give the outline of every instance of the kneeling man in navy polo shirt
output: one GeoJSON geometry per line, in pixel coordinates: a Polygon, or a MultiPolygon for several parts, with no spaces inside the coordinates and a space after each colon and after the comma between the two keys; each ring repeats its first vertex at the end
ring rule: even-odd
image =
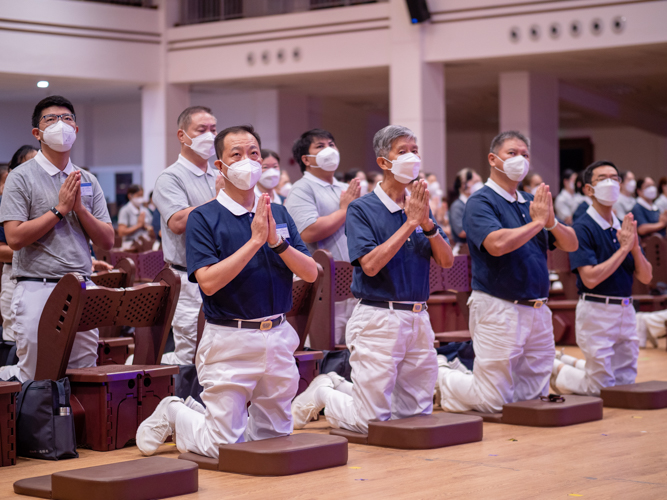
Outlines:
{"type": "Polygon", "coordinates": [[[490,177],[485,186],[470,197],[466,205],[463,224],[467,236],[472,264],[472,293],[468,303],[470,309],[469,322],[475,357],[473,373],[462,371],[448,364],[444,357],[439,357],[438,383],[441,394],[441,407],[450,411],[501,412],[503,404],[533,399],[547,394],[554,356],[554,341],[551,313],[546,304],[549,288],[546,248],[554,246],[566,251],[577,250],[577,240],[573,229],[558,223],[554,216],[553,201],[548,186],[541,184],[535,194],[517,191],[517,187],[529,171],[529,140],[518,132],[511,131],[500,134],[492,141],[488,160],[491,167],[490,177]]]}
{"type": "Polygon", "coordinates": [[[402,126],[389,126],[377,132],[373,142],[378,164],[384,171],[384,180],[370,193],[349,204],[346,219],[346,230],[350,261],[355,266],[351,289],[358,302],[346,328],[346,341],[351,353],[352,384],[333,373],[317,376],[306,391],[294,400],[292,407],[295,428],[304,427],[323,407],[328,421],[332,426],[362,433],[368,432],[368,421],[372,419],[387,420],[432,413],[433,394],[437,373],[436,353],[433,347],[434,336],[425,302],[429,296],[429,272],[431,256],[442,267],[451,267],[453,260],[452,251],[443,232],[434,222],[429,207],[430,196],[425,181],[414,181],[411,197],[406,197],[406,186],[418,176],[421,164],[416,139],[412,131],[402,126]]]}
{"type": "Polygon", "coordinates": [[[648,284],[652,278],[652,267],[643,254],[637,233],[637,224],[632,213],[626,214],[621,225],[611,208],[618,199],[620,191],[620,175],[613,162],[599,161],[589,166],[584,172],[584,192],[594,201],[585,214],[573,225],[579,241],[579,250],[570,254],[570,266],[577,275],[577,285],[580,297],[576,310],[576,341],[585,356],[585,361],[564,354],[553,362],[552,385],[557,392],[598,396],[602,388],[635,382],[639,349],[636,318],[631,296],[633,275],[643,283],[648,284]]]}
{"type": "Polygon", "coordinates": [[[190,214],[187,226],[186,248],[189,280],[198,283],[202,295],[206,324],[195,359],[199,380],[204,389],[202,398],[206,408],[188,399],[188,407],[180,398],[168,397],[161,402],[151,417],[142,423],[137,432],[137,444],[144,455],[151,455],[172,434],[179,450],[217,458],[219,445],[284,436],[293,431],[290,404],[297,391],[299,377],[293,354],[299,343],[298,335],[285,319],[285,314],[291,309],[293,273],[311,283],[317,278],[317,267],[302,241],[294,223],[284,207],[271,203],[267,193],[257,197],[253,189],[261,174],[260,138],[251,126],[225,128],[215,139],[216,165],[227,181],[216,199],[198,207],[190,214]]]}

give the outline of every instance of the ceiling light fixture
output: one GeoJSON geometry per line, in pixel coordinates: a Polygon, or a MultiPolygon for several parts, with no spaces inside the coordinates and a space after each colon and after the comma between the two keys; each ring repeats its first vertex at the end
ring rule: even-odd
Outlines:
{"type": "Polygon", "coordinates": [[[37,87],[40,88],[45,88],[49,87],[49,82],[47,81],[41,81],[37,82],[37,87]]]}

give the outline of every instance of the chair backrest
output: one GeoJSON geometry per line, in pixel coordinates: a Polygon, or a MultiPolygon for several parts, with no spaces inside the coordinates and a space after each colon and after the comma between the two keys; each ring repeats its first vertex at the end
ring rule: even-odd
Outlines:
{"type": "Polygon", "coordinates": [[[442,291],[461,292],[468,292],[471,288],[471,271],[470,266],[471,264],[469,255],[458,255],[454,257],[452,268],[443,268],[436,263],[434,259],[431,259],[429,271],[429,276],[430,294],[442,291]]]}
{"type": "Polygon", "coordinates": [[[642,239],[642,243],[647,259],[652,265],[653,278],[649,286],[656,289],[658,281],[659,282],[667,283],[667,240],[659,234],[654,234],[650,236],[642,239]]]}
{"type": "Polygon", "coordinates": [[[124,288],[131,287],[134,283],[136,268],[134,261],[129,258],[124,258],[119,260],[112,270],[106,271],[101,271],[93,273],[90,278],[95,285],[110,288],[124,288]]]}
{"type": "Polygon", "coordinates": [[[335,349],[335,329],[334,306],[336,296],[338,295],[336,291],[336,265],[332,255],[328,250],[318,249],[313,254],[314,261],[323,268],[323,275],[321,280],[319,297],[317,301],[313,306],[316,311],[310,333],[310,346],[315,349],[322,350],[331,350],[335,349]]]}
{"type": "Polygon", "coordinates": [[[565,272],[570,272],[570,268],[569,253],[560,249],[556,248],[556,249],[547,251],[547,266],[549,271],[554,271],[558,273],[565,272]]]}
{"type": "Polygon", "coordinates": [[[49,297],[40,318],[38,330],[38,348],[36,380],[49,379],[56,380],[65,376],[76,332],[106,326],[126,326],[135,327],[135,364],[155,365],[160,363],[180,291],[180,279],[171,269],[165,269],[156,276],[155,282],[128,288],[113,289],[87,284],[81,276],[75,273],[68,274],[60,280],[49,297]]]}

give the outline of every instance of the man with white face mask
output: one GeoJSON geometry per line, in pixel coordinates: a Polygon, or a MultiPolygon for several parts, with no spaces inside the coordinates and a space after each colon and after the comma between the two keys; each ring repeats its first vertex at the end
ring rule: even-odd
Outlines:
{"type": "Polygon", "coordinates": [[[292,404],[295,428],[304,427],[323,407],[328,421],[332,426],[367,434],[369,420],[376,419],[383,421],[431,413],[437,371],[436,354],[433,348],[434,335],[425,303],[429,296],[429,272],[431,256],[442,267],[452,267],[453,255],[444,232],[434,222],[429,206],[430,194],[425,180],[412,181],[418,176],[421,163],[415,135],[406,127],[390,125],[376,133],[373,142],[378,164],[385,173],[384,180],[375,187],[374,191],[350,204],[346,224],[347,241],[354,272],[351,288],[355,298],[361,299],[347,325],[346,340],[349,348],[353,384],[332,372],[316,377],[307,390],[297,397],[292,404]],[[406,198],[406,185],[413,184],[411,196],[406,198]]]}
{"type": "Polygon", "coordinates": [[[564,354],[554,361],[551,385],[560,393],[567,394],[571,393],[598,396],[601,388],[634,383],[637,372],[637,360],[639,349],[635,313],[631,298],[633,277],[648,285],[652,278],[652,270],[641,249],[637,232],[637,223],[631,213],[625,216],[621,225],[611,209],[618,199],[620,188],[620,176],[614,164],[607,161],[598,161],[587,167],[583,174],[585,194],[593,200],[585,215],[578,219],[574,226],[579,242],[579,248],[570,254],[571,270],[578,275],[577,284],[580,297],[576,310],[576,341],[585,356],[585,362],[564,354]]]}
{"type": "Polygon", "coordinates": [[[178,450],[217,458],[220,445],[285,436],[293,431],[290,405],[298,387],[299,377],[293,354],[299,343],[299,336],[284,317],[292,306],[292,287],[293,273],[312,284],[317,277],[317,266],[301,240],[295,224],[283,206],[271,204],[268,194],[255,195],[254,188],[261,174],[260,138],[251,126],[229,127],[218,134],[215,143],[218,159],[215,164],[227,181],[215,200],[200,206],[191,213],[187,226],[188,280],[198,284],[203,300],[206,323],[196,357],[197,374],[204,390],[201,396],[206,408],[198,404],[188,407],[177,397],[164,398],[152,416],[142,423],[137,432],[137,445],[144,455],[152,455],[172,433],[178,450]]]}
{"type": "Polygon", "coordinates": [[[269,195],[271,202],[279,205],[283,204],[284,198],[280,196],[276,189],[280,181],[281,174],[280,159],[276,152],[268,149],[261,149],[262,163],[262,172],[258,182],[255,187],[255,193],[258,197],[265,193],[269,195]]]}
{"type": "Polygon", "coordinates": [[[646,177],[637,181],[637,191],[638,195],[636,204],[632,209],[632,213],[637,223],[637,230],[639,235],[643,237],[656,233],[663,237],[667,236],[666,230],[667,224],[667,213],[661,213],[654,202],[658,194],[656,185],[652,178],[646,177]]]}
{"type": "MultiPolygon", "coordinates": [[[[320,129],[313,129],[304,133],[293,145],[293,156],[304,176],[294,183],[285,202],[285,206],[294,220],[304,242],[311,253],[320,248],[328,250],[336,261],[350,262],[344,227],[348,205],[360,196],[360,180],[355,178],[347,185],[335,179],[334,174],[339,165],[340,157],[334,138],[330,132],[320,129]]],[[[345,332],[345,326],[356,304],[355,298],[335,303],[335,339],[338,344],[343,343],[345,332]]]]}
{"type": "Polygon", "coordinates": [[[475,355],[473,372],[463,371],[448,363],[444,356],[439,357],[438,383],[441,395],[441,407],[450,411],[500,412],[505,403],[534,399],[547,393],[554,356],[554,340],[551,313],[546,304],[550,286],[547,264],[547,249],[555,246],[566,251],[576,251],[577,240],[573,229],[559,224],[555,217],[549,187],[541,183],[534,195],[516,189],[529,171],[529,140],[517,131],[502,132],[492,141],[488,159],[491,170],[487,184],[467,201],[463,222],[472,261],[472,293],[468,303],[470,308],[470,329],[475,355]]]}
{"type": "Polygon", "coordinates": [[[618,201],[614,204],[613,209],[618,219],[623,220],[626,214],[631,212],[636,203],[635,195],[637,186],[636,178],[633,172],[629,171],[620,173],[621,181],[621,187],[618,201]]]}
{"type": "MultiPolygon", "coordinates": [[[[7,243],[14,252],[11,278],[17,281],[12,301],[11,310],[19,360],[18,365],[3,367],[0,371],[0,380],[16,376],[23,382],[34,378],[37,360],[38,324],[44,306],[57,282],[68,272],[77,272],[86,278],[90,276],[92,264],[89,241],[108,251],[113,246],[114,233],[103,192],[95,176],[71,164],[70,153],[78,131],[73,104],[62,96],[50,96],[39,102],[35,108],[32,119],[32,134],[41,144],[41,149],[35,157],[14,170],[8,175],[0,208],[0,220],[4,225],[7,243]]],[[[77,332],[68,367],[75,368],[96,366],[98,329],[77,332]]]]}
{"type": "Polygon", "coordinates": [[[128,203],[122,206],[118,214],[118,233],[122,239],[122,249],[130,249],[135,241],[142,237],[149,235],[152,230],[149,210],[143,206],[144,200],[144,192],[142,187],[134,183],[127,189],[128,203]]]}
{"type": "Polygon", "coordinates": [[[161,361],[166,364],[192,364],[194,356],[198,315],[202,303],[198,288],[195,283],[190,283],[187,278],[186,243],[186,228],[189,215],[197,207],[215,198],[224,183],[223,179],[216,170],[209,165],[208,159],[215,154],[214,143],[216,128],[216,119],[209,108],[201,106],[193,106],[184,110],[178,118],[178,129],[177,137],[181,144],[181,151],[177,161],[161,173],[156,182],[153,194],[153,201],[161,216],[162,242],[165,262],[181,277],[181,289],[172,325],[174,338],[175,349],[173,353],[165,353],[161,361]]]}

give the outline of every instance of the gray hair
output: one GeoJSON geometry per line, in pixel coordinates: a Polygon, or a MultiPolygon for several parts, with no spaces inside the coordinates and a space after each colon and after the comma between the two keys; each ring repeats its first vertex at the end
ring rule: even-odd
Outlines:
{"type": "Polygon", "coordinates": [[[499,134],[492,140],[490,148],[490,152],[496,154],[503,145],[505,141],[512,139],[516,139],[520,140],[524,142],[529,149],[530,147],[530,142],[528,138],[521,133],[517,131],[506,131],[499,134]]]}
{"type": "Polygon", "coordinates": [[[407,137],[416,141],[416,137],[410,129],[406,127],[398,125],[390,125],[385,127],[376,133],[373,140],[373,147],[377,158],[378,157],[386,157],[391,149],[394,140],[401,137],[407,137]]]}

